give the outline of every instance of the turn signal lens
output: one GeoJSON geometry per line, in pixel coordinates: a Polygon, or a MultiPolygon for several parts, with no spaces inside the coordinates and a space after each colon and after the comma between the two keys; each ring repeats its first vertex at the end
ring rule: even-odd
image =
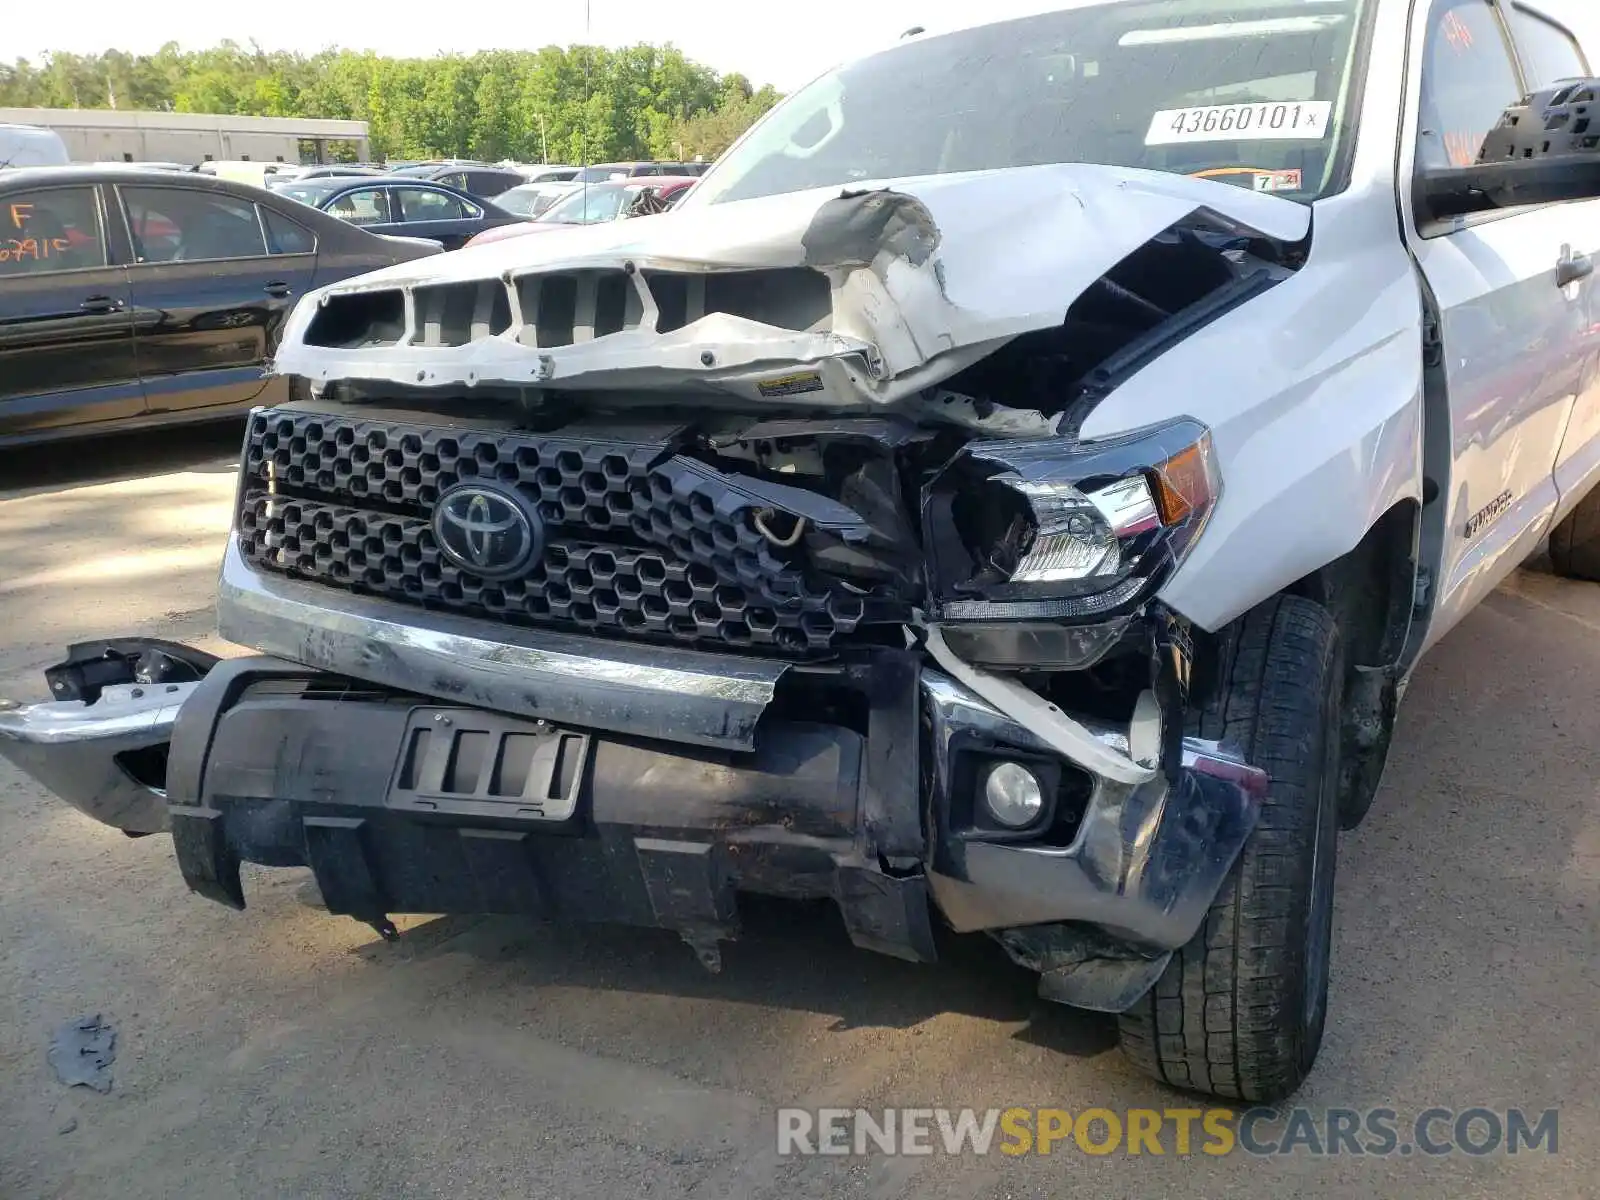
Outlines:
{"type": "Polygon", "coordinates": [[[1209,434],[1204,443],[1191,446],[1153,468],[1155,498],[1164,525],[1174,525],[1188,518],[1196,509],[1208,507],[1213,500],[1211,474],[1208,470],[1206,456],[1209,452],[1209,434]]]}

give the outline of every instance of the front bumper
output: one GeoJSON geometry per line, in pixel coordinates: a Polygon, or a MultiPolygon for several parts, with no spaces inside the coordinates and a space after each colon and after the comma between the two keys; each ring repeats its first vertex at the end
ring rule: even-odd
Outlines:
{"type": "MultiPolygon", "coordinates": [[[[1095,928],[1138,959],[1153,960],[1190,940],[1253,826],[1265,780],[1260,773],[1203,742],[1185,742],[1182,770],[1134,784],[1089,776],[1082,814],[1052,842],[1000,840],[972,826],[970,762],[999,755],[1049,761],[1051,748],[974,693],[906,653],[887,653],[836,672],[829,682],[862,698],[865,728],[796,719],[763,719],[747,750],[697,747],[560,722],[591,747],[573,810],[558,820],[495,796],[487,774],[473,788],[396,801],[396,773],[418,712],[447,725],[548,737],[546,722],[385,690],[350,692],[350,681],[272,658],[220,663],[199,684],[106,688],[98,703],[41,705],[0,715],[0,752],[96,819],[139,833],[171,825],[181,870],[195,892],[243,908],[240,863],[310,866],[331,909],[380,924],[394,911],[531,913],[666,927],[704,945],[734,934],[738,891],[835,900],[857,944],[914,959],[930,958],[929,900],[957,931],[1008,931],[1071,924],[1095,928]],[[169,744],[165,797],[122,769],[124,750],[169,744]]],[[[1106,747],[1125,750],[1126,735],[1100,728],[1106,747]]]]}
{"type": "Polygon", "coordinates": [[[1211,744],[1186,739],[1157,771],[1132,746],[1168,745],[1148,711],[1123,730],[1074,719],[1047,705],[999,708],[1009,695],[955,662],[956,680],[912,651],[864,650],[833,663],[804,665],[506,627],[257,575],[229,547],[221,583],[218,623],[224,636],[278,656],[216,662],[171,644],[130,641],[81,648],[50,678],[53,691],[74,700],[0,712],[0,753],[90,816],[134,834],[171,828],[180,869],[195,892],[243,908],[242,863],[312,868],[328,907],[388,930],[391,912],[525,913],[676,929],[709,960],[737,929],[739,892],[834,900],[855,943],[912,960],[932,959],[931,909],[959,932],[991,932],[1015,959],[1041,971],[1047,996],[1086,1007],[1124,1009],[1154,981],[1169,954],[1192,939],[1256,822],[1266,776],[1211,744]],[[977,779],[994,759],[1023,761],[1049,784],[1050,805],[1040,826],[1020,836],[984,823],[977,779]],[[572,748],[579,764],[555,797],[502,786],[500,764],[514,741],[548,766],[572,748]],[[482,770],[453,774],[470,741],[482,770]],[[421,730],[440,735],[430,758],[417,749],[421,730]]]}

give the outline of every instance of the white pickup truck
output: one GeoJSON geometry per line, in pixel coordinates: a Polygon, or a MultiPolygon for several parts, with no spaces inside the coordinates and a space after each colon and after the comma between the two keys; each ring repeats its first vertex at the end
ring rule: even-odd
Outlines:
{"type": "Polygon", "coordinates": [[[137,638],[81,646],[48,675],[53,701],[0,714],[0,751],[84,811],[135,834],[170,830],[184,877],[200,895],[242,908],[241,862],[312,868],[327,906],[391,934],[396,911],[529,913],[675,929],[713,969],[746,893],[834,899],[856,944],[916,960],[935,955],[934,923],[991,935],[1061,1003],[1118,1013],[1128,1057],[1159,1080],[1224,1097],[1267,1101],[1294,1091],[1313,1064],[1325,1026],[1337,832],[1362,820],[1379,785],[1402,690],[1422,654],[1546,539],[1559,572],[1600,577],[1600,350],[1590,252],[1600,241],[1600,98],[1581,44],[1541,4],[1494,0],[1121,0],[907,40],[818,78],[744,136],[673,212],[426,259],[325,288],[300,302],[275,357],[300,399],[250,417],[220,587],[220,633],[261,655],[225,661],[137,638]]]}

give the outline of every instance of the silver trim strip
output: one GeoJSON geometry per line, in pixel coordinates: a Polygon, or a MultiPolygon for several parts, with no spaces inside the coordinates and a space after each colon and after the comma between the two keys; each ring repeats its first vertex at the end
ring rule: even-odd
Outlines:
{"type": "Polygon", "coordinates": [[[637,645],[506,625],[427,610],[259,573],[247,565],[230,535],[219,583],[218,628],[224,639],[318,669],[455,703],[641,737],[733,749],[752,750],[755,726],[789,663],[657,646],[637,645]]]}
{"type": "Polygon", "coordinates": [[[157,685],[117,685],[105,687],[97,702],[64,701],[0,710],[0,755],[89,817],[134,834],[166,831],[168,820],[165,793],[138,783],[117,764],[116,756],[169,742],[179,708],[198,685],[194,683],[157,685]]]}

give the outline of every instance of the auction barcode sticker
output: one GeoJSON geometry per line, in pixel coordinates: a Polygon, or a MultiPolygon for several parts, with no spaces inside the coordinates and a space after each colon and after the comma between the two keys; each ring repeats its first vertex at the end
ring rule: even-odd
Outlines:
{"type": "Polygon", "coordinates": [[[1234,104],[1159,111],[1154,114],[1145,141],[1148,146],[1235,140],[1323,140],[1328,134],[1333,105],[1327,101],[1234,104]]]}

